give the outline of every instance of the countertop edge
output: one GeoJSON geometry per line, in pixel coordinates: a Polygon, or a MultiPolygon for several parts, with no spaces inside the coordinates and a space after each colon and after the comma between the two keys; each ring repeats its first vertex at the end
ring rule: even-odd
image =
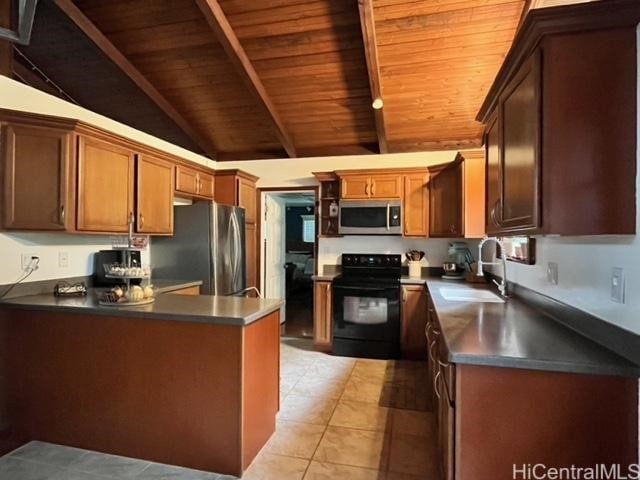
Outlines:
{"type": "MultiPolygon", "coordinates": [[[[259,309],[255,312],[244,317],[215,316],[182,314],[178,315],[166,313],[148,312],[141,310],[136,310],[136,306],[122,307],[100,307],[80,309],[74,306],[55,305],[57,306],[0,302],[0,308],[52,312],[61,312],[80,315],[90,315],[120,317],[127,317],[133,319],[140,319],[196,323],[214,325],[225,325],[243,327],[247,326],[264,317],[284,307],[284,301],[278,301],[274,300],[273,304],[259,309]]],[[[141,305],[140,309],[146,307],[141,305]]]]}

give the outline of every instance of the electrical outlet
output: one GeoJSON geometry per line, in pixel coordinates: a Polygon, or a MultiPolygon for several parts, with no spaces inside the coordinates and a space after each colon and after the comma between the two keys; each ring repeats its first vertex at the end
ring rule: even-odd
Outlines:
{"type": "Polygon", "coordinates": [[[548,262],[547,271],[546,273],[548,282],[554,285],[558,285],[558,263],[554,262],[548,262]]]}
{"type": "Polygon", "coordinates": [[[23,253],[22,255],[21,253],[21,270],[24,271],[28,269],[31,263],[31,259],[32,255],[30,254],[23,253]]]}
{"type": "Polygon", "coordinates": [[[611,287],[611,300],[618,303],[625,303],[625,287],[624,270],[619,267],[613,267],[611,273],[610,285],[611,287]]]}
{"type": "Polygon", "coordinates": [[[30,269],[37,270],[39,261],[39,256],[32,254],[27,254],[23,253],[21,256],[21,268],[24,273],[30,270],[30,269]]]}
{"type": "Polygon", "coordinates": [[[61,268],[68,268],[69,266],[69,257],[68,252],[62,252],[62,251],[58,253],[58,267],[61,268]]]}

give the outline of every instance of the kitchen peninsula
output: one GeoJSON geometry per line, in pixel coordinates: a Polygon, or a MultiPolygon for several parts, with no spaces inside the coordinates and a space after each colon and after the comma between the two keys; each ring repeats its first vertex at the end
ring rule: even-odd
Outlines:
{"type": "Polygon", "coordinates": [[[92,296],[79,299],[57,299],[51,295],[36,295],[6,300],[0,309],[1,375],[4,379],[2,404],[7,410],[0,415],[12,438],[25,441],[34,439],[227,474],[241,475],[275,430],[275,417],[279,407],[279,320],[282,301],[254,298],[166,295],[158,296],[152,305],[118,308],[100,307],[92,296]]]}

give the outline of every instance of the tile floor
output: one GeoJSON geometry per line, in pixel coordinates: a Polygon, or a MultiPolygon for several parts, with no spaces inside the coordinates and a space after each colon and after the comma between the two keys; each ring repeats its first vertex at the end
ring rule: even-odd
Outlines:
{"type": "MultiPolygon", "coordinates": [[[[429,403],[425,367],[422,363],[357,359],[333,356],[311,351],[309,340],[283,339],[281,354],[281,409],[277,419],[276,432],[245,474],[242,480],[439,480],[436,456],[436,424],[429,403]]],[[[115,479],[152,480],[219,480],[235,478],[38,442],[32,442],[0,459],[0,480],[111,480],[115,479]]]]}

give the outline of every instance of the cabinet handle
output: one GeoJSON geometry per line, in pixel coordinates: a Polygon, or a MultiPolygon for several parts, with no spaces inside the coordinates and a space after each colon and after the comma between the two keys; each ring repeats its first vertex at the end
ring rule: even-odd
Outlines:
{"type": "Polygon", "coordinates": [[[371,194],[374,195],[375,195],[375,186],[376,184],[375,180],[372,180],[371,187],[371,194]]]}
{"type": "Polygon", "coordinates": [[[142,230],[144,223],[144,217],[142,213],[141,212],[139,216],[140,220],[140,224],[139,226],[142,230]]]}
{"type": "Polygon", "coordinates": [[[365,185],[365,195],[369,196],[369,182],[367,181],[365,185]]]}
{"type": "Polygon", "coordinates": [[[439,384],[438,380],[442,371],[438,370],[435,376],[433,381],[434,391],[438,399],[442,398],[438,389],[438,384],[439,384]]]}
{"type": "Polygon", "coordinates": [[[491,210],[490,215],[491,219],[493,222],[495,226],[500,227],[500,223],[497,218],[497,213],[496,211],[500,203],[500,199],[496,200],[491,210]]]}
{"type": "Polygon", "coordinates": [[[64,224],[66,215],[65,212],[65,206],[63,205],[61,205],[60,210],[60,216],[59,214],[60,223],[64,224]]]}

